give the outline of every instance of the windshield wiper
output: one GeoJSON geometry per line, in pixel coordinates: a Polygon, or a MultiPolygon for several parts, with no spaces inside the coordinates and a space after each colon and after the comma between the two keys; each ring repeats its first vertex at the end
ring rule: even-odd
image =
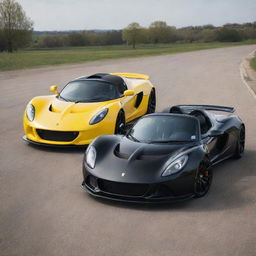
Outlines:
{"type": "Polygon", "coordinates": [[[96,102],[101,101],[99,102],[112,100],[111,98],[107,98],[97,97],[99,98],[94,98],[87,101],[90,102],[96,102]]]}
{"type": "Polygon", "coordinates": [[[79,100],[73,102],[78,103],[86,103],[95,102],[99,102],[99,100],[102,101],[107,101],[112,99],[107,99],[97,98],[93,98],[93,99],[79,100]]]}
{"type": "Polygon", "coordinates": [[[59,98],[67,102],[69,102],[71,101],[59,95],[58,98],[59,98]]]}
{"type": "Polygon", "coordinates": [[[132,135],[130,134],[129,134],[126,136],[132,138],[132,140],[136,142],[141,142],[139,140],[132,135]]]}
{"type": "Polygon", "coordinates": [[[182,142],[180,143],[184,142],[182,143],[189,142],[193,142],[189,140],[167,140],[165,141],[151,141],[147,142],[150,144],[153,143],[151,144],[158,143],[169,143],[182,142]]]}

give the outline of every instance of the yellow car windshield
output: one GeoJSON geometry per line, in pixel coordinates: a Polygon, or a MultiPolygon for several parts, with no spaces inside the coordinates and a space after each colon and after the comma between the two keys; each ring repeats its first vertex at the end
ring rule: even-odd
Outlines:
{"type": "Polygon", "coordinates": [[[66,101],[77,102],[99,102],[111,100],[119,97],[118,92],[115,86],[115,85],[112,84],[108,82],[96,80],[76,80],[78,81],[73,81],[69,83],[64,87],[59,96],[59,98],[64,100],[66,101]]]}

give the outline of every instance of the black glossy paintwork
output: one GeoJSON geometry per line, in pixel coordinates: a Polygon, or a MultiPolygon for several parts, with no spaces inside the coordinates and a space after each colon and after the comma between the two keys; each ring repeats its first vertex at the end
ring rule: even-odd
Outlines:
{"type": "Polygon", "coordinates": [[[202,142],[208,147],[209,153],[209,157],[212,165],[222,160],[233,156],[235,150],[241,127],[243,124],[241,120],[235,115],[222,115],[210,113],[205,111],[209,118],[211,122],[212,126],[210,130],[206,134],[202,136],[203,140],[202,142]],[[216,137],[210,137],[213,132],[218,131],[223,134],[216,137]]]}
{"type": "MultiPolygon", "coordinates": [[[[158,144],[151,144],[136,142],[129,139],[125,136],[115,135],[110,135],[102,136],[94,140],[91,145],[95,146],[97,153],[96,167],[92,169],[83,161],[83,173],[84,179],[82,187],[95,196],[116,200],[138,202],[154,202],[159,201],[164,202],[188,199],[194,197],[194,184],[199,164],[204,160],[208,161],[209,165],[213,165],[220,161],[233,156],[236,146],[242,122],[236,115],[218,115],[204,111],[211,123],[211,127],[206,134],[202,134],[198,142],[158,144]],[[109,191],[103,191],[97,183],[104,182],[104,180],[113,182],[113,186],[117,183],[135,184],[144,186],[146,184],[149,188],[143,195],[135,196],[126,195],[124,190],[122,193],[109,193],[109,191]],[[178,173],[165,177],[161,175],[169,163],[169,159],[176,155],[186,151],[189,157],[185,167],[178,173]],[[93,184],[96,183],[95,187],[90,185],[92,176],[93,178],[93,184]]],[[[154,115],[164,115],[159,113],[154,115]]],[[[172,114],[163,114],[167,116],[172,114]]]]}

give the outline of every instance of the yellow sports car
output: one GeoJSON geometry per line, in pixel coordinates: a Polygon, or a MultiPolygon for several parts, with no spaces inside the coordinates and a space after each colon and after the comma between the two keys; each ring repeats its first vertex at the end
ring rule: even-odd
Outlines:
{"type": "Polygon", "coordinates": [[[53,145],[88,145],[96,136],[107,134],[124,133],[126,124],[147,113],[151,113],[155,111],[156,100],[154,87],[149,80],[149,76],[141,74],[127,73],[98,73],[90,76],[78,78],[68,83],[59,93],[56,86],[51,86],[50,89],[55,95],[47,96],[40,96],[32,99],[27,106],[24,115],[24,129],[25,133],[23,139],[31,143],[53,145]]]}

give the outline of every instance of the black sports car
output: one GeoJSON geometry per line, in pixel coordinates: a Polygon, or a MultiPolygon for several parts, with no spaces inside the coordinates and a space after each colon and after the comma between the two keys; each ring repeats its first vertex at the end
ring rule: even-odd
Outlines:
{"type": "Polygon", "coordinates": [[[164,110],[162,113],[149,114],[138,120],[125,136],[117,135],[107,135],[96,138],[89,146],[85,154],[83,165],[83,172],[84,180],[81,186],[94,196],[116,200],[138,202],[158,202],[175,201],[204,196],[209,190],[212,179],[212,166],[219,162],[231,157],[240,158],[244,150],[245,140],[245,127],[242,121],[234,114],[234,108],[218,106],[200,105],[178,105],[164,110]],[[228,112],[231,114],[216,114],[209,110],[228,112]]]}

